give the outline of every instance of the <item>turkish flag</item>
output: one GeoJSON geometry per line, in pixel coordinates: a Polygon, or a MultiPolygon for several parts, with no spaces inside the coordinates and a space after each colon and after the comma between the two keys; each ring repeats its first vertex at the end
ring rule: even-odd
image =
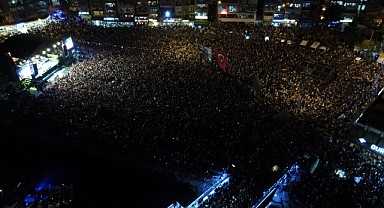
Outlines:
{"type": "Polygon", "coordinates": [[[225,70],[226,70],[228,62],[228,55],[225,53],[221,51],[215,51],[215,55],[217,64],[218,65],[220,69],[225,70]]]}

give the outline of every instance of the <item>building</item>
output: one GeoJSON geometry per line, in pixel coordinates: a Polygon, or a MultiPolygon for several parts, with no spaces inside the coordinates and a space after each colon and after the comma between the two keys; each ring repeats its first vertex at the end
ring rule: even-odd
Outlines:
{"type": "Polygon", "coordinates": [[[256,22],[257,2],[259,1],[255,0],[221,0],[219,1],[218,2],[218,7],[217,11],[218,19],[219,22],[229,22],[248,23],[255,24],[256,22]]]}
{"type": "Polygon", "coordinates": [[[328,15],[333,15],[339,18],[340,23],[348,24],[354,22],[357,24],[366,25],[376,25],[382,23],[382,8],[383,10],[382,0],[344,0],[346,1],[338,0],[330,0],[325,3],[326,8],[332,9],[332,7],[336,7],[336,15],[335,12],[328,13],[328,15]]]}
{"type": "Polygon", "coordinates": [[[96,25],[107,26],[147,25],[151,26],[164,25],[171,25],[180,24],[189,25],[193,24],[195,20],[209,19],[202,15],[205,14],[205,10],[204,5],[208,2],[202,2],[202,0],[177,0],[173,1],[169,0],[92,0],[72,0],[70,3],[70,11],[79,14],[83,19],[87,19],[96,25]],[[196,8],[199,13],[195,13],[196,8]]]}
{"type": "Polygon", "coordinates": [[[264,6],[263,17],[262,19],[265,24],[271,24],[277,27],[281,25],[285,26],[302,25],[310,25],[321,19],[320,18],[319,13],[322,7],[322,0],[265,0],[264,6]]]}
{"type": "Polygon", "coordinates": [[[58,9],[60,6],[59,0],[27,0],[29,1],[23,0],[0,0],[0,24],[2,25],[13,24],[21,22],[35,20],[39,18],[45,18],[51,13],[58,9]]]}

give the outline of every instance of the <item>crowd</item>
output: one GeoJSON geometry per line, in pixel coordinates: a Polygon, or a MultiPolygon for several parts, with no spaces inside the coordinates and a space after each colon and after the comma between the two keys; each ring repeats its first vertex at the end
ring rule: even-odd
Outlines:
{"type": "Polygon", "coordinates": [[[383,207],[383,169],[380,157],[349,142],[346,137],[346,128],[366,107],[383,84],[381,79],[373,89],[371,85],[378,72],[383,78],[383,69],[370,59],[364,58],[358,62],[354,61],[357,55],[348,45],[336,44],[337,34],[324,27],[294,28],[277,28],[261,25],[215,24],[202,29],[182,27],[154,28],[136,27],[106,28],[94,27],[76,18],[68,18],[61,22],[54,22],[42,29],[30,30],[34,34],[59,38],[72,37],[82,48],[86,48],[92,53],[91,57],[73,66],[69,74],[58,81],[47,85],[42,95],[23,104],[12,106],[13,121],[28,127],[19,130],[35,129],[39,132],[47,131],[47,125],[54,132],[74,141],[74,145],[80,144],[109,145],[125,155],[136,155],[136,159],[164,170],[174,170],[204,174],[209,170],[227,170],[231,176],[230,186],[218,191],[216,196],[204,203],[204,207],[251,207],[281,175],[283,170],[295,163],[317,158],[321,159],[318,168],[295,187],[295,198],[308,207],[383,207]],[[336,75],[329,79],[320,79],[301,72],[298,66],[304,61],[330,66],[336,75]],[[202,57],[201,45],[227,53],[229,57],[228,69],[224,71],[202,57]],[[300,45],[301,40],[318,41],[330,48],[325,52],[319,52],[300,45]],[[342,180],[335,172],[338,168],[345,170],[351,177],[342,180]],[[255,94],[254,80],[256,76],[260,79],[261,96],[255,94]],[[249,40],[244,38],[244,31],[251,31],[253,37],[249,40]],[[364,179],[358,184],[354,182],[352,176],[360,176],[364,179]],[[275,165],[280,167],[279,171],[270,170],[275,165]],[[290,39],[293,43],[282,42],[281,39],[290,39]]]}

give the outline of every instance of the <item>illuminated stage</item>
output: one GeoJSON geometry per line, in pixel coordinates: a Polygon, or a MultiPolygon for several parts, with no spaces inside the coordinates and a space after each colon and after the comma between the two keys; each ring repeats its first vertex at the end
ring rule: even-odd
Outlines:
{"type": "Polygon", "coordinates": [[[48,71],[58,65],[59,61],[56,59],[45,59],[40,62],[36,62],[37,73],[35,76],[34,71],[33,64],[26,64],[21,67],[18,69],[17,70],[17,75],[18,75],[20,80],[25,79],[32,79],[34,75],[34,78],[40,78],[43,76],[45,76],[48,71]]]}
{"type": "Polygon", "coordinates": [[[355,143],[374,152],[379,155],[384,156],[384,139],[383,141],[384,135],[384,90],[382,89],[379,93],[379,95],[359,117],[354,123],[353,127],[348,133],[349,138],[355,143]]]}
{"type": "Polygon", "coordinates": [[[31,79],[39,82],[46,79],[62,65],[67,65],[72,64],[76,50],[74,43],[71,37],[62,40],[37,36],[29,34],[20,34],[9,37],[0,46],[0,54],[7,63],[1,65],[4,70],[13,81],[21,81],[27,79],[31,79]]]}

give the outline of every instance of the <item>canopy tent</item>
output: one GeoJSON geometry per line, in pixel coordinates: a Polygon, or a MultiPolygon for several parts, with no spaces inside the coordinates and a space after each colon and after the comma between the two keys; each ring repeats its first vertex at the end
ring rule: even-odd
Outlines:
{"type": "Polygon", "coordinates": [[[358,46],[354,46],[354,52],[359,52],[360,51],[360,47],[358,46]]]}
{"type": "Polygon", "coordinates": [[[320,43],[318,42],[314,42],[310,47],[313,49],[317,49],[319,47],[320,43]]]}
{"type": "Polygon", "coordinates": [[[319,49],[320,50],[325,51],[323,52],[327,51],[328,48],[324,46],[320,46],[319,49]]]}
{"type": "Polygon", "coordinates": [[[377,63],[384,64],[384,57],[380,57],[377,59],[377,63]]]}
{"type": "Polygon", "coordinates": [[[304,40],[299,44],[302,46],[306,46],[308,43],[309,42],[304,40]]]}
{"type": "Polygon", "coordinates": [[[384,53],[380,53],[380,55],[378,59],[377,58],[377,63],[384,64],[384,53]]]}

